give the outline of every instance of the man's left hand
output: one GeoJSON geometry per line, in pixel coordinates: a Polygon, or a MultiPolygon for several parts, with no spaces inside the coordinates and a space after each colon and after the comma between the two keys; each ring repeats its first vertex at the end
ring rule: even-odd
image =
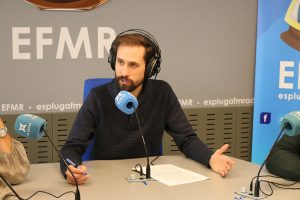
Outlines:
{"type": "Polygon", "coordinates": [[[228,150],[229,146],[228,144],[225,144],[212,155],[210,160],[209,163],[209,164],[213,171],[219,174],[224,177],[225,176],[228,174],[232,167],[234,163],[228,156],[224,155],[224,151],[225,152],[228,150]]]}

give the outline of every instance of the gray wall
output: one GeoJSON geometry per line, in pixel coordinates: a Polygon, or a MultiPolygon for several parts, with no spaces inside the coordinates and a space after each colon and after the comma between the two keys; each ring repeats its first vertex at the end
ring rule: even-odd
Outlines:
{"type": "Polygon", "coordinates": [[[76,111],[78,107],[73,105],[82,103],[83,80],[93,77],[113,77],[114,75],[107,62],[107,57],[109,46],[104,46],[103,41],[109,42],[121,31],[132,28],[142,28],[152,33],[159,42],[163,57],[162,70],[158,77],[171,83],[183,107],[205,107],[212,106],[207,100],[221,100],[214,106],[225,106],[224,101],[231,105],[252,104],[255,54],[256,31],[257,0],[191,0],[187,1],[175,0],[111,0],[105,4],[91,11],[81,12],[42,11],[20,0],[0,0],[0,7],[0,67],[1,79],[0,114],[36,112],[76,111]],[[67,48],[64,49],[62,59],[57,57],[59,42],[62,38],[61,31],[67,29],[74,44],[82,27],[87,27],[91,48],[92,57],[88,58],[82,45],[78,55],[72,58],[67,48]],[[19,53],[30,53],[30,60],[14,56],[12,52],[17,50],[13,36],[20,27],[24,27],[31,32],[18,35],[19,40],[26,39],[31,43],[27,45],[20,45],[19,53]],[[43,51],[37,49],[38,42],[36,38],[40,30],[46,31],[45,27],[52,31],[43,36],[53,41],[51,45],[45,45],[43,51]],[[98,29],[107,31],[103,40],[98,35],[98,29]],[[49,105],[51,110],[38,109],[39,105],[49,105]],[[54,109],[61,104],[68,107],[64,109],[54,109]],[[244,102],[238,99],[247,99],[244,102]]]}

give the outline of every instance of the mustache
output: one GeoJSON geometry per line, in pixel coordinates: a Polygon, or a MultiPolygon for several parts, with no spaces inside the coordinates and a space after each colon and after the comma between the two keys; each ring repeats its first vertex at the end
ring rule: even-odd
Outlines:
{"type": "Polygon", "coordinates": [[[124,80],[128,81],[126,80],[128,80],[132,82],[134,82],[126,76],[118,76],[116,77],[117,81],[124,80]]]}

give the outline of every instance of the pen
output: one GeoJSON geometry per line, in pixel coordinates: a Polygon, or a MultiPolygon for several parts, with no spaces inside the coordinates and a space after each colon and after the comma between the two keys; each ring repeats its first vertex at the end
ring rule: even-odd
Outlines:
{"type": "MultiPolygon", "coordinates": [[[[79,164],[74,163],[74,162],[67,158],[66,161],[70,164],[76,168],[80,167],[77,165],[79,164]]],[[[83,172],[84,175],[87,175],[87,172],[83,172]]]]}
{"type": "Polygon", "coordinates": [[[70,164],[76,168],[78,168],[78,165],[74,163],[74,162],[67,158],[66,161],[70,164]]]}

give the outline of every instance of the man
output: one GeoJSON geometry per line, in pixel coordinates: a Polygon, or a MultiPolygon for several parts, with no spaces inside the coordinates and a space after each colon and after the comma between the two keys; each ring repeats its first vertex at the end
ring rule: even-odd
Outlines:
{"type": "Polygon", "coordinates": [[[272,173],[283,178],[284,178],[296,181],[300,181],[300,135],[298,134],[299,135],[293,136],[284,135],[274,147],[266,161],[266,168],[272,173]]]}
{"type": "MultiPolygon", "coordinates": [[[[11,138],[1,118],[0,119],[0,175],[4,178],[11,184],[17,184],[21,183],[29,172],[30,164],[27,157],[24,147],[21,143],[11,138]]],[[[11,195],[12,193],[5,183],[0,179],[0,199],[7,199],[4,197],[11,195]]]]}
{"type": "MultiPolygon", "coordinates": [[[[228,149],[228,145],[225,145],[214,153],[204,144],[199,140],[193,130],[185,116],[176,96],[169,84],[164,81],[147,79],[152,76],[156,76],[160,69],[161,56],[159,47],[154,37],[142,30],[136,29],[123,32],[117,36],[111,47],[109,61],[113,70],[115,70],[115,79],[109,83],[102,86],[97,87],[92,90],[80,109],[70,134],[66,143],[61,150],[63,156],[72,160],[76,163],[82,164],[81,157],[92,139],[94,139],[94,146],[93,153],[94,159],[120,159],[141,157],[145,157],[145,152],[138,127],[137,120],[134,114],[127,115],[118,109],[114,103],[114,99],[121,90],[126,90],[134,95],[138,100],[139,104],[137,111],[143,131],[144,136],[148,152],[151,156],[159,154],[160,147],[164,130],[166,130],[174,139],[180,150],[188,157],[205,165],[221,175],[225,176],[231,168],[233,163],[228,157],[222,154],[228,149]]],[[[79,184],[83,183],[90,177],[85,175],[86,166],[80,164],[80,168],[70,167],[74,173],[79,184]]],[[[61,170],[69,182],[75,184],[71,174],[66,170],[65,166],[61,161],[61,170]]]]}

